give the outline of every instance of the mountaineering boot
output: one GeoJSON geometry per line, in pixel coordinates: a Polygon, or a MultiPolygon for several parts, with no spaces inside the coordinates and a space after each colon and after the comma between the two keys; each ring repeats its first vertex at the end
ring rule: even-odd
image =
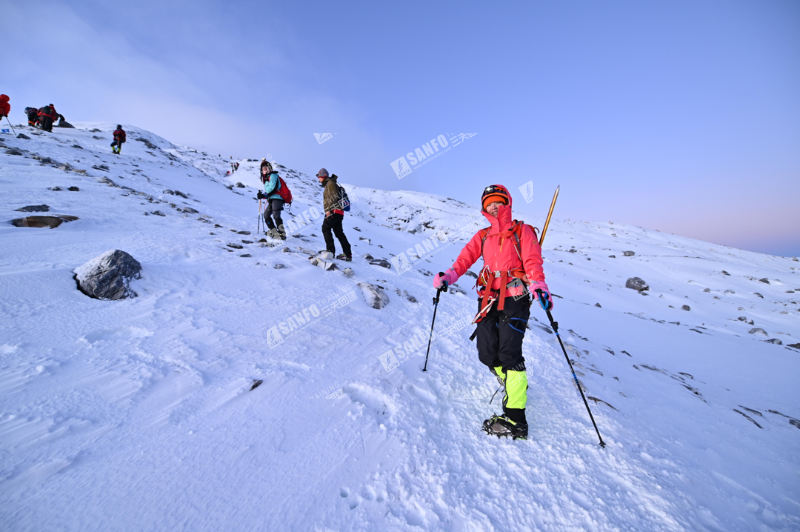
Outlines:
{"type": "Polygon", "coordinates": [[[483,424],[483,430],[490,435],[495,435],[499,437],[506,437],[511,436],[514,440],[519,439],[527,440],[528,428],[527,423],[515,422],[505,415],[494,415],[489,419],[485,420],[483,424]]]}
{"type": "Polygon", "coordinates": [[[352,256],[350,256],[343,254],[341,254],[335,257],[339,260],[343,260],[346,262],[351,262],[352,260],[352,256]]]}
{"type": "Polygon", "coordinates": [[[266,233],[267,236],[274,239],[278,239],[280,238],[278,229],[276,228],[270,228],[266,233]]]}

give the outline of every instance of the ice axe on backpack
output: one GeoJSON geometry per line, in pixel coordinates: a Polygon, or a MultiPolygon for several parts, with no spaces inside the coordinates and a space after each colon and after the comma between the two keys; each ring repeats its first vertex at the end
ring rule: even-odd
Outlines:
{"type": "MultiPolygon", "coordinates": [[[[448,292],[448,286],[447,282],[443,281],[441,287],[437,289],[436,295],[433,299],[434,309],[433,317],[429,339],[425,362],[423,372],[426,371],[432,338],[436,315],[436,312],[438,308],[439,299],[441,292],[448,292]]],[[[439,277],[444,276],[444,272],[439,272],[439,277]]]]}

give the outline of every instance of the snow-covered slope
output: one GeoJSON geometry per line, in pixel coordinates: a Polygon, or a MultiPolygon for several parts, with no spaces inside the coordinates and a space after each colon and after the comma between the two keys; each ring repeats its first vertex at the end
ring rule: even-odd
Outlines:
{"type": "Polygon", "coordinates": [[[800,530],[800,344],[800,283],[797,259],[767,256],[618,224],[553,221],[543,251],[548,284],[558,296],[554,313],[608,448],[601,449],[545,314],[536,308],[524,344],[530,382],[528,412],[531,430],[529,441],[496,440],[480,432],[481,421],[499,409],[491,376],[478,360],[468,323],[476,309],[470,276],[441,299],[428,372],[421,372],[432,313],[431,275],[448,267],[474,229],[486,225],[475,207],[442,197],[347,186],[355,205],[344,223],[356,259],[330,272],[312,265],[307,258],[322,248],[319,187],[314,178],[287,168],[281,173],[294,193],[289,240],[284,245],[256,236],[259,154],[226,177],[230,161],[178,146],[132,126],[121,156],[110,154],[111,125],[79,123],[79,128],[46,134],[22,127],[29,140],[4,136],[0,156],[0,238],[0,523],[11,530],[800,530]],[[109,249],[123,249],[143,264],[142,279],[133,283],[137,299],[98,302],[77,291],[72,270],[109,249]],[[26,214],[14,210],[39,203],[79,219],[52,229],[18,228],[7,222],[26,214]],[[370,283],[390,299],[383,310],[368,307],[359,283],[370,283]],[[633,275],[645,279],[651,290],[641,294],[624,286],[633,275]],[[366,255],[411,267],[406,272],[371,264],[366,255]]]}

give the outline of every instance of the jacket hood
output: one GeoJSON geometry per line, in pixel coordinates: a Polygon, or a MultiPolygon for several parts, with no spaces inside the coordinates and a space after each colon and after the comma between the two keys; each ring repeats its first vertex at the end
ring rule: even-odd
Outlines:
{"type": "Polygon", "coordinates": [[[487,212],[483,210],[481,212],[489,222],[491,225],[490,233],[502,232],[509,229],[513,225],[512,209],[513,199],[510,193],[508,193],[509,203],[508,205],[499,205],[497,217],[492,216],[487,212]]]}

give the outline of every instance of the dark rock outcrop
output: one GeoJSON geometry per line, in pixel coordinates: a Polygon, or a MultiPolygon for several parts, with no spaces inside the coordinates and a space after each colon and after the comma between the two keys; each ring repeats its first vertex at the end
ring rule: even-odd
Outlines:
{"type": "Polygon", "coordinates": [[[138,296],[130,287],[130,281],[141,278],[141,264],[129,254],[120,250],[110,250],[75,269],[74,271],[79,290],[90,297],[103,300],[117,300],[138,296]]]}

